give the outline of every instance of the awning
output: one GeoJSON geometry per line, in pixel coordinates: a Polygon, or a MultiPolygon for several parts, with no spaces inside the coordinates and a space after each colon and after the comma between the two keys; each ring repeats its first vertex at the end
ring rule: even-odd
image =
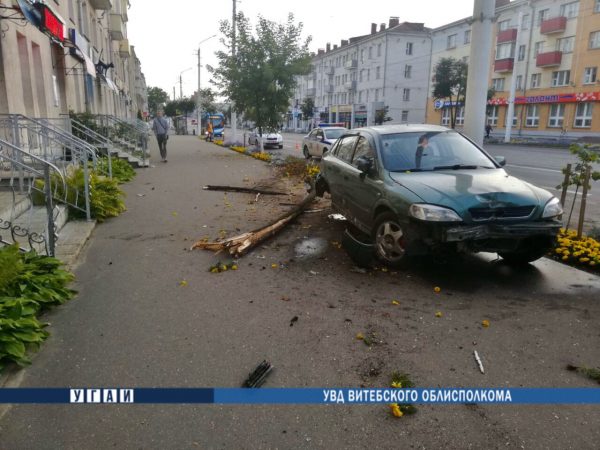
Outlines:
{"type": "Polygon", "coordinates": [[[87,55],[83,54],[82,55],[84,60],[83,63],[88,74],[95,78],[97,73],[96,70],[95,66],[92,60],[87,55]]]}
{"type": "Polygon", "coordinates": [[[116,92],[118,92],[118,89],[114,83],[110,78],[106,77],[105,80],[110,89],[111,89],[116,92]]]}

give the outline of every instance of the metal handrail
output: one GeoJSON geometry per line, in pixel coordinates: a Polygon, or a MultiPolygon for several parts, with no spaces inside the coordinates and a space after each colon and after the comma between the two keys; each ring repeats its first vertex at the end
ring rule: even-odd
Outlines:
{"type": "Polygon", "coordinates": [[[126,141],[130,145],[137,149],[141,149],[142,162],[145,163],[147,146],[147,131],[146,133],[139,129],[134,125],[124,120],[111,115],[98,115],[98,120],[99,118],[102,124],[103,122],[115,128],[119,128],[125,131],[125,135],[119,137],[126,141]]]}

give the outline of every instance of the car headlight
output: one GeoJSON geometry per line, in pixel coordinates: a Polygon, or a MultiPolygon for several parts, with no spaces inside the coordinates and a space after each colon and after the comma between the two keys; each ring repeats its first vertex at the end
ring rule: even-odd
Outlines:
{"type": "Polygon", "coordinates": [[[558,198],[554,197],[548,201],[543,211],[542,218],[551,218],[556,217],[563,214],[563,209],[558,198]]]}
{"type": "Polygon", "coordinates": [[[414,218],[425,221],[442,222],[459,222],[463,220],[460,217],[454,210],[440,206],[425,204],[412,204],[409,209],[409,214],[414,218]]]}

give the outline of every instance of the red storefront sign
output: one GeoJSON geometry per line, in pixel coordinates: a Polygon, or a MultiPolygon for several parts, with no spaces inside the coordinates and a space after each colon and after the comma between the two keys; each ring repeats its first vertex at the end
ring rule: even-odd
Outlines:
{"type": "MultiPolygon", "coordinates": [[[[600,101],[600,92],[588,92],[586,93],[554,94],[550,95],[533,96],[525,97],[515,97],[515,104],[529,104],[552,103],[563,103],[586,102],[600,101]]],[[[488,101],[488,105],[496,105],[503,106],[508,104],[508,99],[504,98],[495,98],[488,101]]]]}
{"type": "Polygon", "coordinates": [[[42,20],[40,29],[51,37],[63,43],[65,39],[65,25],[53,11],[45,4],[36,4],[40,11],[42,20]]]}

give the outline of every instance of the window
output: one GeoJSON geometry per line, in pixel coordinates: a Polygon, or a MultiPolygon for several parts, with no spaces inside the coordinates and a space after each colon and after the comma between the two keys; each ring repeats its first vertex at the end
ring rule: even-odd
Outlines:
{"type": "MultiPolygon", "coordinates": [[[[513,110],[513,113],[512,126],[516,126],[518,122],[517,107],[515,106],[513,110]]],[[[506,109],[505,120],[505,128],[508,124],[508,108],[506,109]]]]}
{"type": "Polygon", "coordinates": [[[542,22],[548,18],[549,13],[549,9],[539,10],[537,17],[537,21],[536,25],[539,26],[540,26],[542,22]]]}
{"type": "Polygon", "coordinates": [[[544,41],[539,41],[541,42],[536,42],[534,48],[534,57],[537,57],[538,54],[543,52],[543,49],[544,41]]]}
{"type": "Polygon", "coordinates": [[[373,48],[370,46],[368,50],[369,55],[369,59],[372,59],[373,57],[373,48]]]}
{"type": "Polygon", "coordinates": [[[525,45],[521,45],[519,46],[518,55],[518,61],[523,61],[525,58],[526,51],[526,47],[525,45]]]}
{"type": "Polygon", "coordinates": [[[412,55],[413,53],[413,43],[411,42],[407,42],[406,47],[406,54],[408,55],[412,55]]]}
{"type": "Polygon", "coordinates": [[[550,109],[548,123],[548,128],[562,128],[563,126],[565,106],[564,104],[551,104],[550,109]]]}
{"type": "Polygon", "coordinates": [[[536,104],[531,104],[527,106],[526,126],[529,127],[537,127],[539,124],[539,106],[536,104]]]}
{"type": "Polygon", "coordinates": [[[595,49],[600,48],[600,31],[598,31],[590,33],[589,48],[591,49],[595,49]]]}
{"type": "Polygon", "coordinates": [[[466,30],[464,33],[464,43],[465,45],[470,43],[471,39],[471,30],[466,30]]]}
{"type": "Polygon", "coordinates": [[[447,49],[451,49],[456,47],[456,39],[457,35],[456,34],[452,34],[447,37],[447,49]]]}
{"type": "Polygon", "coordinates": [[[496,79],[492,79],[492,86],[494,90],[494,91],[499,92],[504,90],[504,78],[494,78],[496,79]]]}
{"type": "Polygon", "coordinates": [[[451,114],[450,108],[445,108],[442,110],[441,125],[446,126],[450,126],[451,114]]]}
{"type": "Polygon", "coordinates": [[[509,29],[510,27],[510,20],[505,20],[498,22],[498,27],[499,31],[504,31],[509,29]]]}
{"type": "Polygon", "coordinates": [[[531,74],[531,79],[530,88],[536,88],[540,87],[541,81],[541,73],[531,74]]]}
{"type": "Polygon", "coordinates": [[[380,91],[379,89],[375,89],[375,97],[374,101],[377,102],[379,101],[379,91],[380,91]]]}
{"type": "Polygon", "coordinates": [[[409,111],[407,110],[402,110],[401,115],[401,121],[404,122],[408,122],[409,111]]]}
{"type": "Polygon", "coordinates": [[[530,16],[529,14],[525,14],[522,18],[521,28],[522,30],[526,30],[529,29],[530,16]]]}
{"type": "Polygon", "coordinates": [[[363,80],[363,74],[364,70],[362,68],[359,73],[359,81],[362,82],[363,80]]]}
{"type": "Polygon", "coordinates": [[[584,78],[583,83],[586,84],[592,84],[596,82],[597,72],[597,67],[586,67],[584,71],[584,78]]]}
{"type": "Polygon", "coordinates": [[[493,106],[488,109],[488,114],[487,123],[492,126],[494,127],[497,125],[498,119],[498,111],[499,107],[497,106],[493,106]]]}
{"type": "Polygon", "coordinates": [[[361,103],[362,103],[362,97],[363,91],[359,91],[358,96],[358,102],[361,103]]]}
{"type": "Polygon", "coordinates": [[[367,81],[370,81],[370,69],[367,69],[367,81]]]}
{"type": "Polygon", "coordinates": [[[411,78],[412,65],[406,65],[405,68],[404,74],[404,78],[408,78],[407,79],[411,78]]]}
{"type": "Polygon", "coordinates": [[[572,36],[571,37],[563,38],[557,40],[556,49],[557,51],[561,51],[564,53],[572,53],[574,45],[575,38],[576,37],[572,36]]]}
{"type": "Polygon", "coordinates": [[[565,86],[569,84],[570,78],[570,70],[564,70],[562,71],[556,71],[552,73],[552,77],[551,86],[555,87],[558,86],[565,86]]]}
{"type": "Polygon", "coordinates": [[[380,57],[381,55],[382,45],[381,43],[377,45],[377,56],[380,57]]]}
{"type": "Polygon", "coordinates": [[[360,137],[357,144],[352,161],[352,165],[356,167],[356,162],[358,158],[362,157],[373,158],[375,157],[375,153],[373,148],[370,144],[367,138],[363,137],[360,137]]]}
{"type": "Polygon", "coordinates": [[[461,107],[457,107],[455,121],[455,125],[464,125],[464,106],[459,106],[461,107]]]}
{"type": "Polygon", "coordinates": [[[576,2],[572,2],[564,4],[560,6],[560,14],[558,15],[563,16],[569,18],[574,18],[578,16],[579,8],[579,1],[574,1],[576,2]]]}
{"type": "Polygon", "coordinates": [[[361,49],[360,55],[361,61],[361,62],[364,61],[364,49],[361,49]]]}
{"type": "Polygon", "coordinates": [[[350,136],[341,140],[341,141],[336,150],[336,156],[341,160],[345,162],[350,163],[352,160],[354,149],[357,140],[357,136],[350,136]]]}
{"type": "Polygon", "coordinates": [[[523,89],[522,84],[523,80],[523,76],[521,75],[517,75],[516,78],[516,88],[517,90],[521,90],[523,89]]]}
{"type": "Polygon", "coordinates": [[[406,88],[404,88],[403,91],[403,101],[410,101],[410,89],[406,88]]]}
{"type": "Polygon", "coordinates": [[[513,43],[504,43],[506,44],[501,44],[497,45],[496,50],[496,54],[495,59],[498,60],[510,58],[514,58],[514,54],[515,44],[513,43]]]}
{"type": "Polygon", "coordinates": [[[600,13],[600,0],[595,0],[594,8],[594,12],[596,13],[600,13]]]}
{"type": "Polygon", "coordinates": [[[579,128],[584,128],[591,127],[592,117],[592,113],[593,103],[578,103],[576,110],[576,114],[574,122],[574,127],[579,128]]]}
{"type": "Polygon", "coordinates": [[[380,79],[380,66],[377,66],[376,69],[376,79],[380,79]]]}

